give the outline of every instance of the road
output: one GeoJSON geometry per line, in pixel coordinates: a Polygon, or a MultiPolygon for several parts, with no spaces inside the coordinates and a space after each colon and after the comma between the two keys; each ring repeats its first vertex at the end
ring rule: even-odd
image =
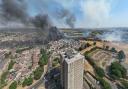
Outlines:
{"type": "Polygon", "coordinates": [[[46,73],[47,72],[51,70],[52,68],[52,62],[54,58],[52,57],[55,57],[57,55],[54,51],[48,61],[48,65],[44,66],[44,72],[42,76],[36,83],[32,85],[28,88],[26,89],[38,89],[39,86],[43,83],[44,83],[44,76],[46,73]]]}
{"type": "Polygon", "coordinates": [[[26,89],[38,89],[39,86],[43,83],[44,83],[44,74],[45,76],[46,72],[49,72],[51,70],[52,66],[52,59],[54,58],[52,58],[55,54],[56,53],[52,53],[52,54],[48,60],[48,64],[45,66],[44,67],[44,72],[42,76],[36,83],[32,85],[28,88],[26,89]]]}
{"type": "Polygon", "coordinates": [[[56,51],[52,53],[48,61],[48,71],[49,73],[51,69],[52,71],[53,66],[52,68],[52,63],[55,58],[59,58],[59,56],[60,58],[59,53],[57,53],[56,51]]]}
{"type": "Polygon", "coordinates": [[[26,89],[38,89],[39,86],[43,83],[44,83],[44,75],[46,74],[47,70],[47,65],[45,65],[44,68],[44,72],[42,76],[36,83],[32,85],[28,88],[26,89]]]}
{"type": "Polygon", "coordinates": [[[100,86],[97,85],[96,82],[93,81],[89,76],[85,75],[84,78],[87,79],[87,80],[91,85],[97,89],[101,89],[100,86]]]}
{"type": "Polygon", "coordinates": [[[90,89],[89,85],[88,84],[84,78],[83,83],[83,89],[90,89]]]}

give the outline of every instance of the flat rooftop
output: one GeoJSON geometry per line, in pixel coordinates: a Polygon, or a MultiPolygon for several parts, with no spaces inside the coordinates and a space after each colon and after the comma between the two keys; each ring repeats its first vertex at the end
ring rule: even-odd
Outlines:
{"type": "Polygon", "coordinates": [[[72,49],[69,49],[65,51],[62,55],[65,61],[69,64],[80,59],[82,59],[80,60],[84,59],[84,56],[79,53],[76,51],[72,49]]]}

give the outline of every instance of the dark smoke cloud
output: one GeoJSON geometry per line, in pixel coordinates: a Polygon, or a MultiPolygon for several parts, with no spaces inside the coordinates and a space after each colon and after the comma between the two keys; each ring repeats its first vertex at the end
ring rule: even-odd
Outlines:
{"type": "Polygon", "coordinates": [[[51,23],[49,19],[48,15],[40,14],[33,17],[30,17],[27,12],[27,3],[23,0],[2,0],[1,7],[1,16],[4,18],[5,22],[12,22],[10,21],[15,22],[13,21],[18,22],[16,21],[20,22],[19,21],[25,25],[31,24],[32,25],[38,28],[44,29],[42,28],[50,27],[51,23]]]}
{"type": "Polygon", "coordinates": [[[25,6],[27,6],[24,1],[25,0],[2,0],[1,3],[1,14],[3,18],[7,21],[24,21],[25,22],[27,18],[27,16],[28,16],[26,11],[27,7],[25,6]]]}
{"type": "Polygon", "coordinates": [[[38,14],[40,15],[37,15],[33,18],[31,20],[32,24],[36,27],[38,28],[42,28],[51,27],[51,21],[49,19],[48,15],[44,15],[38,14]]]}
{"type": "Polygon", "coordinates": [[[65,24],[68,25],[68,26],[73,28],[76,25],[74,25],[76,20],[75,15],[74,17],[74,13],[73,15],[70,10],[66,9],[61,5],[59,4],[57,5],[60,5],[60,8],[54,10],[57,10],[54,12],[47,12],[45,11],[48,11],[48,7],[50,7],[46,4],[48,4],[48,1],[44,0],[42,0],[42,6],[39,6],[41,11],[40,11],[39,15],[38,15],[34,17],[30,17],[28,12],[27,11],[28,6],[27,8],[27,6],[29,2],[30,1],[24,0],[1,0],[0,11],[0,18],[4,19],[0,22],[2,23],[3,20],[5,22],[3,23],[5,23],[10,21],[17,22],[17,21],[23,23],[24,25],[33,24],[34,26],[40,28],[38,27],[43,28],[45,25],[45,27],[49,26],[48,27],[51,25],[51,21],[49,19],[48,15],[52,17],[53,19],[54,17],[56,21],[60,21],[65,24]],[[44,13],[42,15],[42,12],[45,12],[47,13],[44,13]]]}
{"type": "Polygon", "coordinates": [[[56,21],[60,22],[59,21],[63,23],[62,24],[68,25],[68,26],[73,28],[75,26],[76,18],[74,14],[72,13],[72,9],[68,9],[62,4],[63,0],[62,1],[62,2],[59,0],[38,0],[42,2],[37,4],[40,4],[36,7],[38,7],[38,9],[42,10],[48,14],[48,15],[56,20],[55,22],[58,22],[56,21]],[[52,4],[56,5],[57,6],[52,6],[50,8],[49,4],[49,2],[51,6],[52,4]],[[52,12],[51,10],[52,8],[52,12]],[[54,8],[54,12],[53,10],[54,8]]]}
{"type": "Polygon", "coordinates": [[[1,9],[1,14],[4,19],[4,24],[8,24],[7,23],[11,24],[15,22],[15,23],[19,23],[23,24],[24,27],[26,27],[30,26],[36,28],[36,31],[38,35],[37,36],[39,41],[41,41],[47,39],[47,37],[50,31],[48,30],[52,27],[51,25],[51,21],[49,20],[49,16],[43,13],[32,17],[28,14],[26,10],[27,8],[27,2],[26,4],[24,0],[2,0],[1,9]]]}
{"type": "Polygon", "coordinates": [[[62,37],[61,35],[63,35],[56,29],[58,28],[53,28],[51,24],[51,20],[49,19],[49,15],[46,13],[40,13],[44,11],[39,11],[41,12],[37,15],[32,17],[27,13],[27,4],[29,4],[24,1],[26,0],[1,0],[1,5],[0,9],[1,13],[0,11],[0,16],[2,16],[2,19],[3,17],[5,22],[4,25],[8,23],[9,21],[9,25],[11,23],[21,23],[26,27],[31,26],[36,28],[37,35],[36,39],[37,43],[46,43],[50,40],[54,40],[58,39],[62,37]]]}
{"type": "Polygon", "coordinates": [[[74,28],[76,19],[74,15],[68,10],[63,8],[63,10],[62,8],[59,12],[58,10],[57,16],[61,19],[63,19],[66,24],[71,27],[74,28]]]}
{"type": "Polygon", "coordinates": [[[46,39],[46,37],[47,37],[49,33],[49,29],[52,27],[51,22],[49,19],[48,15],[43,15],[45,14],[41,15],[43,14],[39,14],[29,20],[32,25],[33,23],[33,26],[37,28],[37,32],[40,39],[38,40],[46,39]]]}

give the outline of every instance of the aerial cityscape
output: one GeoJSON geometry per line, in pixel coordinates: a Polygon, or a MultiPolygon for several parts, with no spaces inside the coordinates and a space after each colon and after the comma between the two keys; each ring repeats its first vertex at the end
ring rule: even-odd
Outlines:
{"type": "Polygon", "coordinates": [[[0,0],[0,89],[128,89],[128,17],[128,0],[0,0]]]}

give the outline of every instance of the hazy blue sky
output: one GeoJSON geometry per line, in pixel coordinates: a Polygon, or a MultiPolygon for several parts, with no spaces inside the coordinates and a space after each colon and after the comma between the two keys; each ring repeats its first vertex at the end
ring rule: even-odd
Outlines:
{"type": "Polygon", "coordinates": [[[28,10],[27,8],[28,13],[32,16],[36,16],[34,15],[41,13],[48,14],[50,17],[54,25],[61,27],[67,26],[65,24],[62,19],[58,19],[57,16],[58,11],[60,11],[64,9],[68,10],[70,13],[76,17],[76,21],[74,21],[75,27],[116,27],[128,27],[128,0],[26,0],[26,1],[28,5],[28,10]]]}
{"type": "Polygon", "coordinates": [[[32,1],[29,4],[29,11],[31,15],[36,15],[34,14],[45,12],[43,13],[48,13],[53,20],[54,24],[60,26],[65,26],[64,24],[60,22],[55,20],[54,17],[54,16],[56,12],[59,8],[63,8],[67,9],[76,16],[76,21],[75,26],[78,27],[115,27],[113,26],[120,27],[128,27],[128,0],[30,0],[32,1]],[[39,11],[43,10],[42,11],[42,12],[39,11]]]}

